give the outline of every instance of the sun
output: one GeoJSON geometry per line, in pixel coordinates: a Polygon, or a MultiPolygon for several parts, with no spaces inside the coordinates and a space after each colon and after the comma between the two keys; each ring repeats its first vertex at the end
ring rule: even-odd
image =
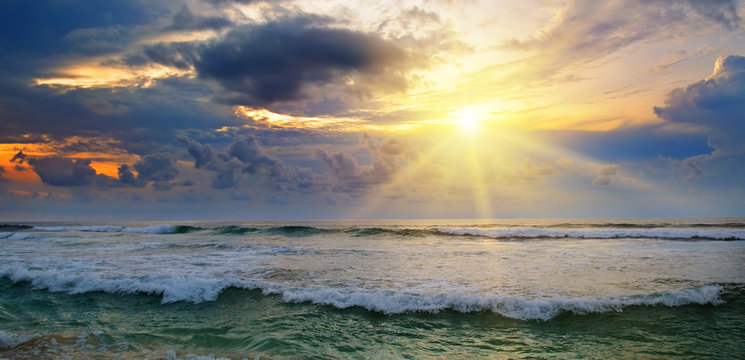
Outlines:
{"type": "Polygon", "coordinates": [[[475,134],[479,131],[483,117],[483,113],[478,107],[474,106],[469,106],[453,112],[452,114],[455,118],[454,119],[459,128],[462,133],[470,136],[475,134]]]}

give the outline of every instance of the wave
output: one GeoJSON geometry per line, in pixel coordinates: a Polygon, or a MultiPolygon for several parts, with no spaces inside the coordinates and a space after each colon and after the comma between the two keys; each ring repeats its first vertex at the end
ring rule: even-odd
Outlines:
{"type": "Polygon", "coordinates": [[[41,236],[39,236],[31,234],[24,233],[8,232],[2,232],[4,233],[0,233],[0,240],[29,240],[41,238],[41,236]]]}
{"type": "Polygon", "coordinates": [[[343,233],[355,236],[372,236],[384,234],[390,234],[404,236],[422,236],[438,234],[433,229],[389,229],[376,227],[366,228],[325,228],[309,226],[290,225],[270,227],[249,227],[234,225],[215,227],[205,227],[182,225],[161,224],[142,227],[131,227],[112,225],[66,226],[37,226],[31,227],[32,230],[41,231],[71,231],[96,232],[158,234],[178,234],[196,232],[206,232],[216,235],[247,235],[251,234],[293,236],[299,237],[335,233],[343,233]]]}
{"type": "Polygon", "coordinates": [[[446,236],[450,235],[483,237],[497,239],[547,239],[570,238],[599,239],[624,238],[640,238],[686,240],[745,240],[745,228],[736,228],[741,223],[707,224],[691,224],[679,227],[668,224],[636,224],[616,223],[594,224],[590,227],[583,227],[576,224],[563,223],[541,227],[511,225],[497,228],[493,226],[404,228],[400,227],[333,227],[329,228],[309,226],[293,225],[262,227],[233,225],[212,227],[162,224],[139,227],[112,225],[60,226],[40,226],[0,224],[0,229],[8,232],[0,232],[0,240],[6,233],[30,231],[72,231],[118,233],[163,234],[182,234],[196,232],[203,232],[215,235],[275,235],[293,237],[311,236],[325,234],[343,234],[355,237],[395,236],[408,237],[446,236]],[[657,225],[669,225],[671,226],[658,228],[657,225]]]}
{"type": "Polygon", "coordinates": [[[284,300],[291,302],[309,302],[343,308],[358,306],[368,310],[391,314],[410,312],[438,312],[444,310],[452,310],[460,312],[474,312],[489,311],[510,318],[521,320],[549,320],[562,313],[572,313],[580,315],[613,311],[619,311],[630,306],[646,306],[663,305],[672,307],[692,304],[707,305],[705,304],[719,305],[724,302],[719,298],[724,289],[718,284],[694,288],[668,291],[655,294],[598,298],[575,298],[553,297],[531,298],[515,296],[440,294],[429,295],[411,294],[383,291],[332,289],[312,289],[286,290],[281,293],[284,300]]]}
{"type": "Polygon", "coordinates": [[[218,227],[210,230],[215,234],[224,234],[241,235],[249,233],[253,233],[258,231],[261,229],[254,227],[248,227],[236,226],[230,225],[232,226],[218,227]]]}
{"type": "Polygon", "coordinates": [[[191,232],[200,229],[195,227],[183,225],[178,225],[161,224],[157,225],[154,225],[142,227],[132,227],[109,225],[74,226],[34,226],[32,230],[39,231],[71,231],[94,232],[110,232],[129,233],[152,234],[175,234],[191,232]]]}
{"type": "Polygon", "coordinates": [[[678,240],[682,239],[693,240],[745,240],[745,230],[702,230],[680,229],[608,229],[556,230],[544,228],[521,228],[499,229],[467,228],[436,228],[439,233],[450,235],[461,235],[501,239],[526,239],[543,238],[547,239],[568,238],[599,239],[626,238],[645,238],[678,240]]]}
{"type": "Polygon", "coordinates": [[[34,227],[33,226],[21,224],[0,224],[0,231],[15,231],[32,229],[34,227]]]}
{"type": "Polygon", "coordinates": [[[105,278],[95,275],[68,275],[55,271],[43,271],[15,268],[0,272],[0,277],[6,277],[15,283],[29,281],[34,288],[77,295],[92,292],[123,293],[141,293],[161,296],[163,304],[181,301],[197,303],[216,300],[223,291],[229,288],[239,288],[251,290],[260,290],[266,295],[280,295],[283,301],[294,303],[310,302],[315,304],[328,305],[341,309],[359,307],[389,315],[410,312],[426,312],[435,313],[446,310],[468,313],[488,311],[510,318],[521,320],[549,320],[563,313],[583,314],[620,311],[629,306],[666,306],[673,307],[693,304],[706,305],[719,305],[725,302],[720,297],[725,290],[718,284],[649,294],[595,298],[539,297],[526,297],[506,295],[469,295],[448,293],[422,294],[388,290],[375,290],[352,288],[331,288],[327,287],[293,288],[270,282],[235,278],[197,278],[188,276],[150,275],[133,278],[105,278]]]}

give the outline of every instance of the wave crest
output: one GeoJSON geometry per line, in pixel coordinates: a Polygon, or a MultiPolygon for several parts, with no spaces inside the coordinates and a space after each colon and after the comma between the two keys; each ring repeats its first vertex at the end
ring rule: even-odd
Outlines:
{"type": "Polygon", "coordinates": [[[33,230],[40,231],[71,231],[94,232],[112,232],[129,233],[152,234],[168,234],[185,233],[196,230],[199,228],[183,225],[158,224],[142,227],[132,227],[109,225],[74,226],[37,226],[33,227],[33,230]]]}
{"type": "Polygon", "coordinates": [[[400,291],[318,287],[306,288],[292,288],[269,282],[236,278],[202,278],[161,274],[124,278],[105,278],[95,275],[67,275],[54,271],[31,271],[24,269],[17,268],[5,270],[0,275],[14,282],[29,281],[33,287],[55,292],[78,294],[100,291],[110,293],[141,293],[161,296],[163,304],[181,301],[197,303],[216,300],[226,288],[239,288],[251,290],[260,290],[265,294],[279,294],[285,302],[299,303],[307,302],[340,308],[361,307],[371,311],[392,314],[411,312],[437,312],[451,310],[465,313],[487,311],[510,318],[522,320],[549,320],[563,313],[583,314],[619,311],[630,306],[682,306],[692,304],[707,305],[719,305],[725,302],[720,297],[725,290],[719,285],[712,285],[640,295],[618,296],[599,298],[533,297],[504,295],[426,294],[409,293],[400,291]]]}
{"type": "Polygon", "coordinates": [[[694,288],[668,291],[654,294],[600,298],[574,298],[554,297],[530,298],[515,296],[443,294],[428,295],[408,294],[386,291],[351,291],[339,289],[313,289],[289,290],[282,292],[283,300],[293,302],[309,302],[330,305],[339,308],[347,308],[357,306],[370,310],[390,314],[409,312],[437,312],[448,309],[460,312],[472,312],[489,311],[510,318],[521,320],[549,320],[562,313],[572,313],[580,315],[613,311],[622,311],[623,308],[631,306],[652,306],[656,305],[679,306],[694,304],[703,305],[707,304],[718,305],[724,302],[719,298],[724,289],[718,284],[694,288]]]}

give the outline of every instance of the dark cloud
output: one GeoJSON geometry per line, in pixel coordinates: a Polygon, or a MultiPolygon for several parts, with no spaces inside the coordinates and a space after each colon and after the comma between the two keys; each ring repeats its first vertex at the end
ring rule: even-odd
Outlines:
{"type": "Polygon", "coordinates": [[[4,177],[3,173],[7,172],[6,171],[1,165],[0,168],[0,183],[6,182],[9,180],[4,177]]]}
{"type": "Polygon", "coordinates": [[[391,178],[398,170],[400,166],[397,162],[386,159],[376,159],[369,165],[360,165],[355,157],[341,152],[330,153],[320,149],[315,154],[317,158],[325,163],[335,181],[334,191],[339,192],[347,193],[358,196],[368,191],[371,187],[388,182],[391,178]]]}
{"type": "Polygon", "coordinates": [[[72,159],[54,156],[28,159],[28,163],[45,184],[56,186],[71,187],[95,186],[99,188],[109,188],[129,186],[134,187],[143,187],[152,181],[154,188],[161,190],[168,190],[174,185],[173,181],[178,174],[175,158],[168,154],[157,153],[144,156],[141,160],[135,163],[133,167],[139,173],[135,176],[128,164],[122,164],[118,169],[118,178],[98,173],[90,166],[91,160],[87,159],[72,159]]]}
{"type": "Polygon", "coordinates": [[[745,140],[742,136],[745,132],[745,57],[732,55],[716,59],[714,73],[705,79],[692,84],[686,87],[674,90],[669,96],[664,107],[654,107],[655,113],[661,118],[671,122],[693,124],[705,127],[709,135],[708,142],[711,147],[715,149],[714,155],[720,155],[739,154],[745,152],[745,140]]]}
{"type": "Polygon", "coordinates": [[[122,60],[125,65],[132,66],[142,66],[152,62],[185,70],[191,69],[198,55],[196,52],[198,45],[190,42],[174,42],[166,43],[162,42],[155,44],[147,45],[143,46],[141,53],[134,53],[126,55],[122,60]]]}
{"type": "Polygon", "coordinates": [[[212,187],[218,189],[237,188],[242,185],[242,174],[247,174],[258,177],[263,185],[271,187],[275,191],[291,191],[308,192],[319,189],[324,185],[324,181],[310,169],[301,167],[295,167],[287,166],[277,159],[265,153],[263,148],[253,136],[242,136],[227,145],[225,151],[218,152],[209,144],[201,144],[189,138],[181,137],[177,140],[184,145],[195,160],[195,167],[205,169],[215,173],[212,183],[212,187]]]}
{"type": "Polygon", "coordinates": [[[10,162],[14,162],[18,161],[18,164],[23,164],[24,160],[26,159],[26,155],[21,151],[20,151],[14,155],[11,159],[10,162]]]}
{"type": "Polygon", "coordinates": [[[200,100],[212,93],[207,86],[191,79],[171,79],[157,82],[146,88],[90,89],[75,88],[62,92],[53,87],[41,86],[30,86],[26,83],[3,83],[0,78],[0,132],[0,141],[15,143],[62,141],[72,136],[112,138],[118,140],[119,145],[130,153],[143,154],[174,150],[176,133],[186,129],[208,130],[236,124],[238,119],[228,116],[200,100]]]}
{"type": "Polygon", "coordinates": [[[78,159],[74,161],[70,159],[58,157],[47,157],[43,158],[32,158],[27,161],[44,183],[56,186],[81,186],[93,184],[97,175],[95,170],[90,166],[91,160],[78,159]]]}
{"type": "Polygon", "coordinates": [[[237,179],[244,167],[243,163],[236,159],[232,159],[230,155],[226,153],[217,153],[210,144],[201,144],[191,139],[184,137],[179,137],[178,141],[187,147],[187,151],[195,160],[195,168],[201,168],[216,172],[212,182],[212,187],[218,189],[234,188],[237,184],[237,179]]]}
{"type": "MultiPolygon", "coordinates": [[[[60,86],[49,85],[35,86],[35,79],[68,76],[57,72],[61,66],[91,62],[101,55],[115,56],[129,48],[135,41],[164,31],[163,26],[155,26],[173,15],[173,3],[118,0],[99,2],[44,0],[32,1],[9,0],[0,2],[0,33],[8,35],[0,37],[0,142],[45,142],[64,139],[71,136],[91,137],[100,136],[118,139],[127,151],[138,154],[167,151],[173,149],[174,132],[185,128],[212,129],[231,124],[232,120],[199,99],[207,98],[212,92],[211,86],[199,80],[185,77],[156,80],[134,84],[130,87],[100,88],[69,87],[62,90],[60,86]]],[[[191,67],[194,59],[181,59],[177,57],[188,53],[186,45],[175,43],[166,48],[157,44],[147,45],[138,53],[144,62],[150,62],[148,56],[174,67],[191,67]]],[[[183,8],[173,19],[175,28],[196,27],[219,27],[219,20],[194,15],[189,21],[188,8],[183,8]]],[[[118,65],[107,59],[103,65],[118,65]]]]}
{"type": "Polygon", "coordinates": [[[144,156],[141,160],[135,163],[133,167],[138,173],[137,180],[146,181],[168,181],[172,180],[177,176],[179,172],[175,165],[176,165],[176,160],[172,155],[164,153],[157,153],[144,156]]]}
{"type": "Polygon", "coordinates": [[[136,177],[127,164],[121,164],[118,170],[119,181],[123,184],[135,187],[141,187],[146,186],[147,182],[143,180],[136,177]]]}
{"type": "Polygon", "coordinates": [[[243,171],[252,174],[265,170],[273,177],[277,177],[281,175],[282,170],[278,161],[270,157],[263,154],[259,147],[258,143],[254,137],[246,137],[235,140],[229,147],[227,152],[230,157],[234,157],[241,161],[246,166],[243,171]]]}
{"type": "Polygon", "coordinates": [[[189,153],[195,160],[195,168],[205,168],[209,166],[214,163],[216,158],[216,154],[217,154],[210,144],[205,144],[203,145],[191,139],[184,137],[179,137],[177,140],[181,143],[186,146],[189,153]]]}
{"type": "Polygon", "coordinates": [[[324,162],[334,185],[332,190],[336,192],[347,193],[353,196],[360,196],[366,193],[374,187],[383,184],[388,183],[401,168],[406,165],[406,161],[415,158],[415,151],[409,143],[398,139],[390,138],[380,141],[364,133],[360,140],[360,144],[366,149],[369,156],[370,165],[361,165],[356,157],[347,153],[339,152],[331,153],[319,148],[315,154],[315,158],[324,162]]]}
{"type": "Polygon", "coordinates": [[[232,25],[233,23],[229,20],[221,17],[213,16],[197,16],[192,13],[186,4],[184,4],[177,13],[173,16],[171,24],[166,28],[169,30],[208,30],[206,29],[218,30],[232,25]]]}
{"type": "Polygon", "coordinates": [[[290,104],[305,100],[315,102],[314,112],[341,112],[349,105],[338,98],[358,98],[377,92],[402,91],[408,87],[408,74],[411,69],[428,65],[426,57],[374,34],[328,27],[332,19],[317,16],[301,15],[265,23],[237,27],[218,39],[207,42],[166,42],[142,46],[140,51],[125,55],[120,61],[125,65],[138,67],[152,62],[185,70],[195,68],[199,78],[217,85],[216,99],[224,103],[264,107],[277,104],[290,104]]]}
{"type": "Polygon", "coordinates": [[[321,27],[324,20],[307,17],[298,17],[259,25],[246,26],[233,30],[220,40],[210,43],[200,50],[198,59],[194,65],[201,78],[217,82],[224,91],[219,97],[224,101],[236,104],[264,106],[278,102],[305,100],[311,98],[308,89],[331,86],[344,87],[350,77],[364,75],[377,78],[378,83],[390,88],[404,89],[407,85],[405,74],[409,67],[408,62],[409,54],[394,43],[372,34],[342,29],[321,27]]]}
{"type": "Polygon", "coordinates": [[[269,178],[277,180],[284,180],[286,171],[284,167],[279,161],[264,154],[258,143],[254,137],[246,137],[238,138],[228,146],[226,152],[217,152],[208,144],[203,145],[182,136],[178,141],[186,146],[190,154],[195,158],[195,168],[204,168],[216,172],[212,184],[213,188],[222,189],[236,187],[239,175],[243,172],[251,174],[259,173],[269,178]]]}
{"type": "Polygon", "coordinates": [[[260,3],[265,2],[263,3],[274,2],[279,2],[282,0],[203,0],[215,6],[224,6],[232,4],[245,4],[260,3]]]}

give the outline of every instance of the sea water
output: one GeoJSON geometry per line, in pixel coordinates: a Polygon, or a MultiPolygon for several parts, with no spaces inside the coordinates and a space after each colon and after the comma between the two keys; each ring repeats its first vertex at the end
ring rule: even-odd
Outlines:
{"type": "Polygon", "coordinates": [[[261,358],[285,359],[320,358],[566,358],[745,358],[745,218],[689,219],[450,220],[241,223],[174,222],[169,224],[137,223],[9,223],[0,225],[0,358],[23,359],[91,358],[156,359],[261,358]]]}

